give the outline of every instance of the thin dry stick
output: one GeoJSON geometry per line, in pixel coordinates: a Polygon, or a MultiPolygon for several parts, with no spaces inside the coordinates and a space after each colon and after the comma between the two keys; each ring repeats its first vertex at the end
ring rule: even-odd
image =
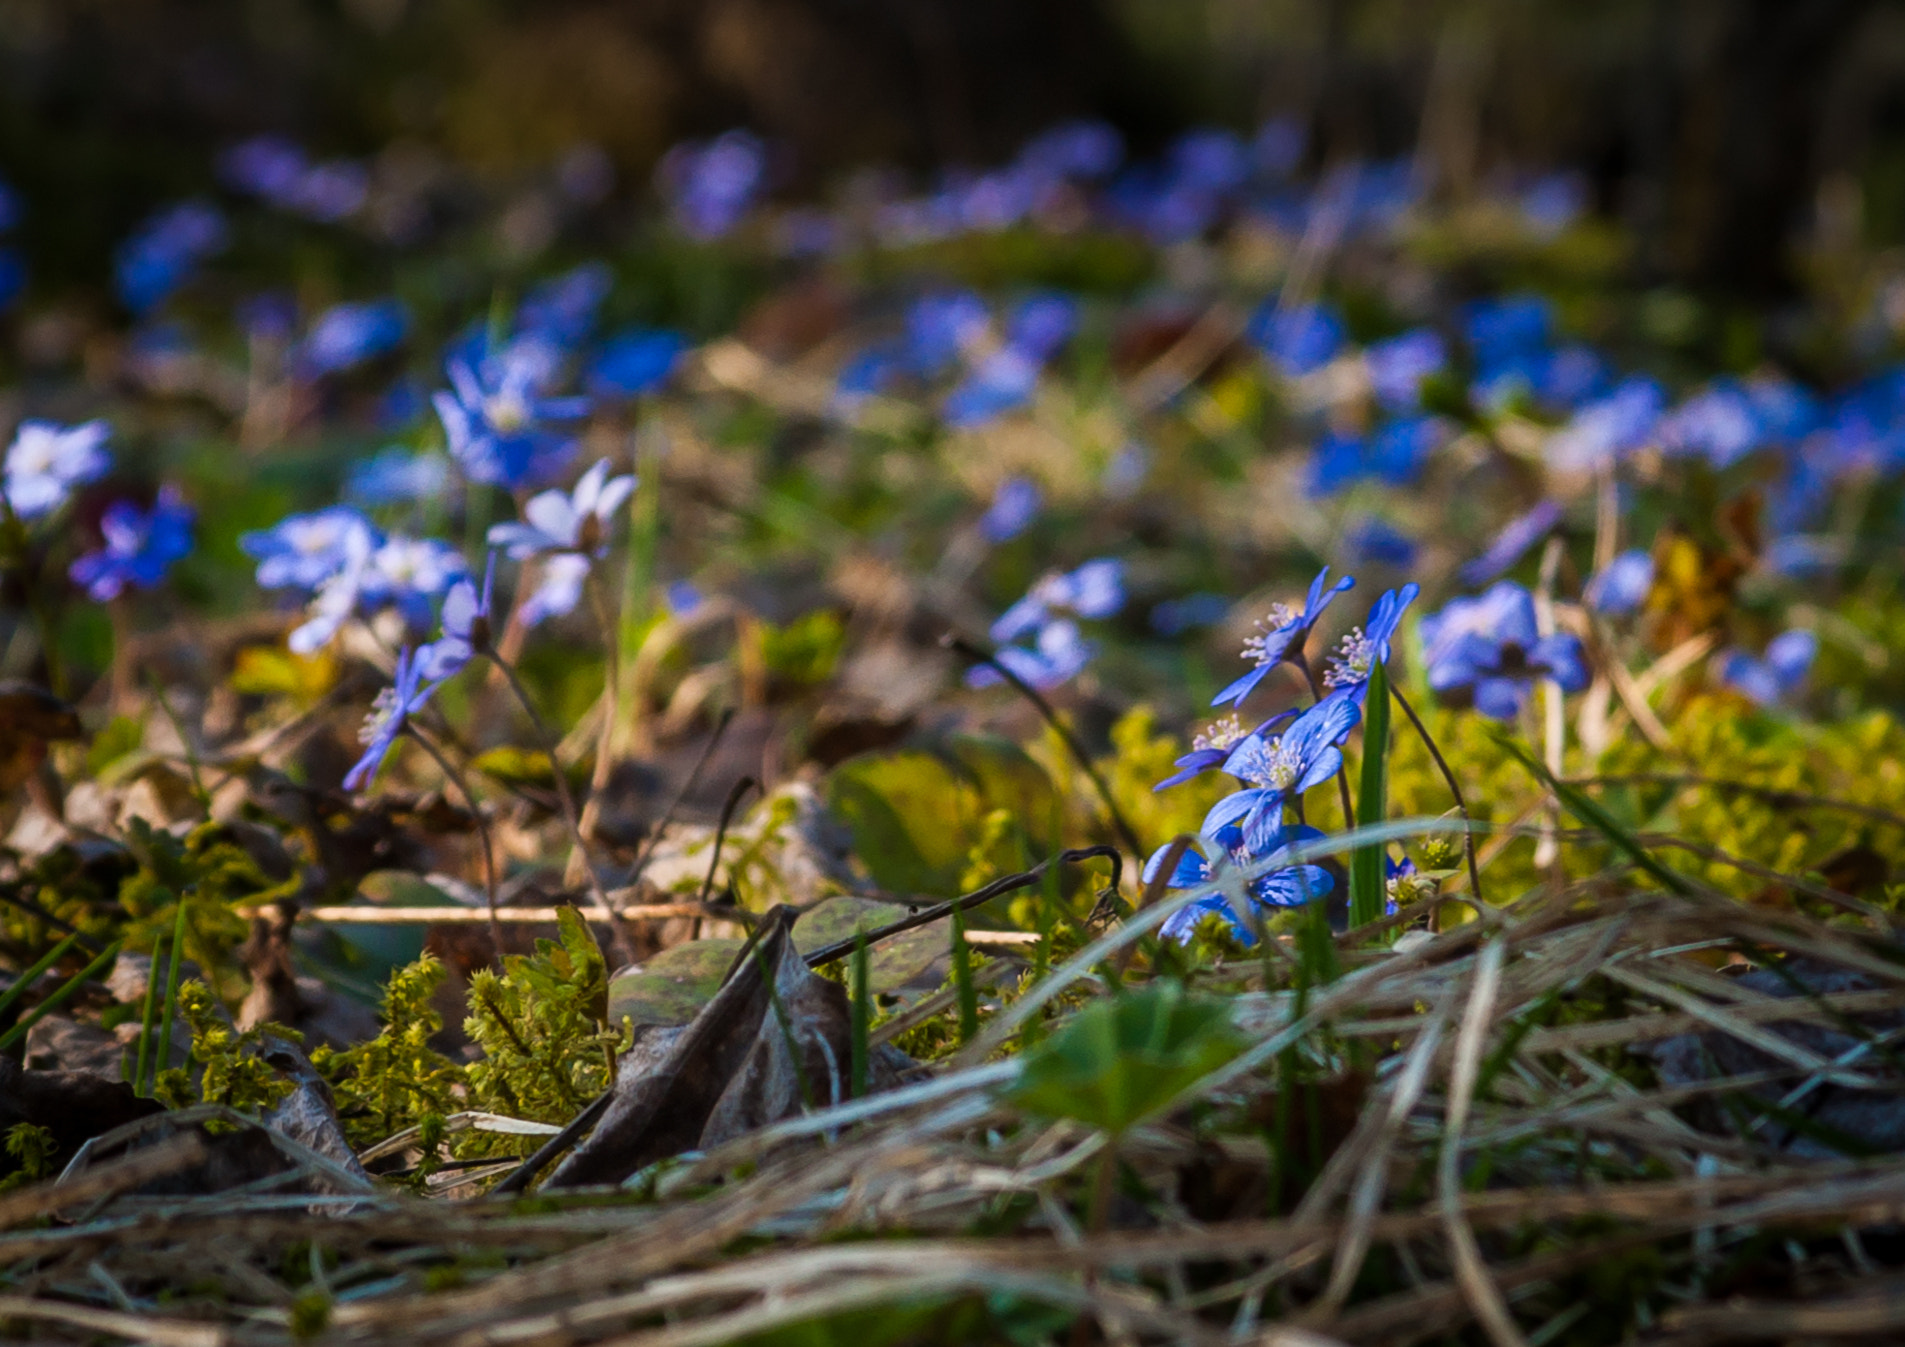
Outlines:
{"type": "MultiPolygon", "coordinates": [[[[539,747],[549,762],[563,818],[571,836],[574,850],[570,871],[576,870],[578,862],[592,896],[598,905],[606,907],[607,903],[598,873],[589,855],[580,819],[557,752],[556,743],[512,666],[493,650],[488,653],[491,660],[502,672],[513,694],[528,716],[539,747]]],[[[565,882],[569,882],[569,875],[565,873],[565,882]]]]}
{"type": "Polygon", "coordinates": [[[1140,862],[1145,854],[1138,836],[1116,804],[1109,788],[1082,744],[1060,718],[1047,700],[1025,680],[998,660],[995,655],[956,633],[949,633],[941,639],[943,645],[968,658],[992,668],[1037,710],[1045,722],[1058,736],[1094,786],[1120,839],[1140,862]]]}
{"type": "Polygon", "coordinates": [[[422,746],[446,777],[459,788],[474,818],[481,842],[485,869],[486,893],[495,958],[500,962],[505,952],[501,925],[497,918],[498,888],[491,835],[487,820],[465,777],[453,766],[439,748],[412,723],[406,722],[405,731],[422,746]]]}
{"type": "MultiPolygon", "coordinates": [[[[1459,783],[1421,719],[1399,687],[1390,682],[1388,689],[1412,724],[1450,790],[1458,811],[1466,824],[1472,824],[1472,819],[1459,783]]],[[[1470,892],[1478,906],[1483,902],[1472,827],[1464,829],[1464,846],[1470,884],[1470,892]]]]}
{"type": "Polygon", "coordinates": [[[1460,1162],[1462,1139],[1478,1077],[1482,1051],[1499,988],[1506,941],[1497,935],[1484,945],[1476,966],[1474,984],[1457,1038],[1446,1119],[1437,1172],[1438,1202],[1453,1256],[1457,1280],[1470,1307],[1496,1347],[1526,1347],[1526,1342],[1509,1313],[1499,1290],[1489,1278],[1473,1231],[1463,1213],[1460,1162]]]}

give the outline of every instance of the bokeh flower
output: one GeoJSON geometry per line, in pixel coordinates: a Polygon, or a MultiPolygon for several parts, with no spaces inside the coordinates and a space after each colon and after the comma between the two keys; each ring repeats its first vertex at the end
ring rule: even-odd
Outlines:
{"type": "Polygon", "coordinates": [[[190,553],[193,545],[192,528],[196,514],[173,486],[163,486],[150,510],[144,510],[125,500],[108,506],[100,521],[103,546],[74,560],[69,571],[71,580],[83,587],[93,600],[103,602],[117,598],[128,588],[150,589],[160,583],[173,564],[190,553]]]}
{"type": "Polygon", "coordinates": [[[20,425],[5,457],[3,485],[7,505],[18,519],[34,519],[53,512],[66,502],[73,488],[99,478],[110,466],[110,457],[104,448],[109,432],[105,422],[97,420],[67,428],[47,421],[29,420],[20,425]]]}

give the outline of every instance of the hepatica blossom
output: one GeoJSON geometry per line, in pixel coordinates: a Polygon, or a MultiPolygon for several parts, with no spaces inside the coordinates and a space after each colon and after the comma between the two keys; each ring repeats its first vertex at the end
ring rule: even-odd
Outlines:
{"type": "Polygon", "coordinates": [[[593,559],[606,554],[608,534],[615,515],[637,486],[633,474],[610,478],[606,458],[592,467],[569,493],[551,489],[533,498],[524,506],[524,522],[494,525],[487,536],[491,546],[505,548],[511,557],[521,560],[541,556],[538,587],[522,605],[519,618],[527,627],[573,611],[580,599],[593,559]]]}
{"type": "MultiPolygon", "coordinates": [[[[1043,577],[992,625],[989,635],[999,646],[995,659],[1030,684],[1041,689],[1060,685],[1080,673],[1096,650],[1083,636],[1074,618],[1101,619],[1115,615],[1124,606],[1123,563],[1115,559],[1095,559],[1068,573],[1053,572],[1043,577]]],[[[968,671],[966,682],[973,687],[993,686],[1002,681],[996,670],[982,664],[968,671]]]]}
{"type": "Polygon", "coordinates": [[[399,653],[392,686],[380,691],[359,734],[359,741],[365,745],[364,753],[343,779],[345,790],[356,791],[369,784],[406,726],[408,718],[428,701],[440,684],[426,681],[423,662],[407,647],[399,653]]]}
{"type": "Polygon", "coordinates": [[[104,546],[73,561],[69,577],[94,599],[102,602],[117,598],[128,588],[148,589],[158,585],[173,564],[191,552],[194,512],[172,485],[163,486],[150,511],[123,500],[109,506],[99,522],[104,546]]]}
{"type": "Polygon", "coordinates": [[[313,591],[352,562],[367,560],[376,543],[375,531],[364,516],[350,507],[338,506],[310,513],[290,515],[269,530],[247,532],[239,538],[239,548],[258,561],[257,584],[266,589],[294,587],[313,591]]]}
{"type": "Polygon", "coordinates": [[[115,254],[115,283],[122,302],[137,315],[149,312],[184,284],[201,262],[225,248],[229,233],[223,215],[208,203],[188,200],[151,217],[115,254]]]}
{"type": "Polygon", "coordinates": [[[1567,693],[1582,691],[1589,678],[1579,640],[1565,632],[1541,638],[1538,633],[1532,596],[1522,586],[1503,580],[1477,598],[1459,598],[1423,620],[1421,630],[1430,688],[1448,699],[1469,702],[1479,711],[1495,719],[1513,720],[1520,712],[1530,685],[1538,678],[1551,678],[1567,693]]]}
{"type": "MultiPolygon", "coordinates": [[[[1298,825],[1272,833],[1260,858],[1271,868],[1248,884],[1246,891],[1254,910],[1248,918],[1234,911],[1221,893],[1197,899],[1167,918],[1160,928],[1160,936],[1187,944],[1205,917],[1218,914],[1229,922],[1237,939],[1248,947],[1257,943],[1255,929],[1264,910],[1292,908],[1328,897],[1335,885],[1327,870],[1312,864],[1291,865],[1287,859],[1296,848],[1324,836],[1318,829],[1298,825]]],[[[1193,888],[1210,881],[1214,870],[1208,860],[1192,848],[1183,854],[1165,886],[1171,889],[1193,888]]],[[[1242,846],[1240,831],[1232,826],[1213,839],[1227,850],[1233,863],[1247,866],[1257,860],[1242,846]]],[[[1142,878],[1147,885],[1156,878],[1168,851],[1168,845],[1154,853],[1146,863],[1142,878]]]]}
{"type": "Polygon", "coordinates": [[[393,350],[402,343],[409,329],[409,316],[403,305],[393,298],[374,301],[336,305],[322,313],[292,355],[293,365],[304,378],[316,378],[345,371],[393,350]]]}
{"type": "Polygon", "coordinates": [[[1326,686],[1361,703],[1366,694],[1368,681],[1377,664],[1386,664],[1391,652],[1391,643],[1403,615],[1419,593],[1419,585],[1411,581],[1398,589],[1385,592],[1372,608],[1364,626],[1353,628],[1343,638],[1336,653],[1328,660],[1323,680],[1326,686]]]}
{"type": "Polygon", "coordinates": [[[311,163],[301,148],[280,136],[259,136],[237,144],[220,156],[218,167],[221,178],[233,189],[253,195],[284,211],[324,223],[339,221],[361,209],[368,195],[368,174],[362,165],[346,159],[317,164],[311,163]]]}
{"type": "Polygon", "coordinates": [[[576,449],[575,437],[560,425],[588,415],[587,398],[546,396],[544,391],[553,371],[547,347],[534,343],[516,343],[499,355],[480,361],[481,372],[465,359],[452,359],[447,368],[452,390],[436,392],[433,399],[453,456],[471,481],[513,488],[540,483],[561,470],[576,449]]]}
{"type": "Polygon", "coordinates": [[[1260,737],[1271,729],[1296,715],[1296,709],[1292,708],[1276,715],[1253,730],[1245,731],[1239,718],[1234,715],[1223,717],[1193,736],[1191,752],[1175,760],[1174,765],[1178,770],[1153,787],[1154,791],[1177,785],[1205,772],[1223,766],[1234,748],[1248,737],[1260,737]]]}
{"type": "Polygon", "coordinates": [[[1409,411],[1419,406],[1422,382],[1443,370],[1447,364],[1447,347],[1440,335],[1429,329],[1417,329],[1369,346],[1364,353],[1365,364],[1376,399],[1392,411],[1409,411]]]}
{"type": "Polygon", "coordinates": [[[1341,770],[1344,762],[1338,745],[1361,719],[1360,709],[1352,698],[1331,695],[1302,713],[1280,737],[1272,739],[1253,734],[1235,744],[1221,769],[1244,782],[1246,787],[1220,800],[1208,813],[1199,831],[1208,836],[1217,836],[1227,826],[1238,825],[1244,846],[1254,855],[1262,855],[1274,845],[1285,807],[1341,770]]]}
{"type": "Polygon", "coordinates": [[[1023,533],[1037,517],[1042,503],[1042,494],[1036,482],[1020,475],[1004,480],[996,490],[992,502],[978,523],[979,531],[986,540],[995,544],[1008,542],[1023,533]]]}
{"type": "Polygon", "coordinates": [[[745,130],[732,130],[704,144],[681,144],[670,150],[657,169],[657,180],[671,204],[677,224],[690,236],[704,240],[722,237],[739,225],[766,182],[767,147],[760,138],[745,130]]]}
{"type": "Polygon", "coordinates": [[[99,478],[111,464],[104,446],[109,434],[106,422],[94,420],[71,428],[38,420],[22,422],[5,457],[3,483],[6,503],[16,517],[26,521],[52,513],[66,502],[74,488],[99,478]]]}
{"type": "Polygon", "coordinates": [[[571,492],[552,490],[538,494],[523,507],[524,522],[498,524],[489,529],[489,544],[507,549],[510,556],[520,559],[548,552],[577,552],[597,556],[605,554],[608,531],[615,515],[635,489],[637,479],[631,474],[610,478],[608,459],[601,459],[585,473],[571,492]]]}
{"type": "Polygon", "coordinates": [[[1321,304],[1311,304],[1283,310],[1274,299],[1258,311],[1247,326],[1246,334],[1271,360],[1286,377],[1299,377],[1320,368],[1334,358],[1342,348],[1346,336],[1343,323],[1331,307],[1321,304]]]}
{"type": "Polygon", "coordinates": [[[1267,617],[1258,621],[1256,634],[1246,640],[1242,654],[1255,663],[1254,668],[1218,693],[1211,704],[1241,703],[1276,665],[1283,662],[1302,664],[1305,660],[1304,647],[1310,630],[1336,595],[1354,586],[1354,579],[1346,576],[1327,588],[1328,567],[1324,567],[1313,580],[1301,611],[1282,603],[1274,605],[1267,617]]]}
{"type": "Polygon", "coordinates": [[[1719,659],[1719,676],[1722,684],[1746,696],[1764,707],[1787,701],[1803,685],[1818,652],[1817,636],[1809,630],[1795,629],[1781,634],[1768,643],[1763,658],[1756,658],[1738,649],[1726,651],[1719,659]]]}
{"type": "Polygon", "coordinates": [[[1652,587],[1654,576],[1654,564],[1651,556],[1646,550],[1634,549],[1622,553],[1613,559],[1608,566],[1590,579],[1583,596],[1589,607],[1607,616],[1628,616],[1639,610],[1652,587]]]}
{"type": "Polygon", "coordinates": [[[590,391],[600,397],[627,398],[650,392],[660,387],[672,376],[687,348],[686,338],[673,331],[636,329],[617,334],[605,343],[589,367],[587,381],[590,391]]]}

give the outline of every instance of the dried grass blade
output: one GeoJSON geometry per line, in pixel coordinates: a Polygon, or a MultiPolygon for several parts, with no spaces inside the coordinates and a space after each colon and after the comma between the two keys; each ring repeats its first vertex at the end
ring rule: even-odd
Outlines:
{"type": "Polygon", "coordinates": [[[1477,963],[1474,985],[1457,1038],[1445,1129],[1438,1165],[1438,1200],[1463,1296],[1496,1347],[1526,1347],[1525,1340],[1509,1314],[1500,1291],[1490,1279],[1473,1232],[1463,1212],[1460,1167],[1462,1139],[1480,1067],[1482,1052],[1500,984],[1506,942],[1499,936],[1485,944],[1477,963]]]}

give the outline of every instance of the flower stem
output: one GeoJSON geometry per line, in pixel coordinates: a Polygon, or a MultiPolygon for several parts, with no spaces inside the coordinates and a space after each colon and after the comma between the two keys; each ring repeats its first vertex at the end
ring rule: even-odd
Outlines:
{"type": "Polygon", "coordinates": [[[406,722],[405,731],[420,744],[448,779],[458,787],[475,821],[481,841],[485,870],[486,892],[494,953],[500,964],[504,953],[503,936],[497,915],[498,889],[492,841],[487,820],[464,775],[456,769],[443,752],[412,723],[406,722]]]}
{"type": "MultiPolygon", "coordinates": [[[[1449,789],[1465,825],[1471,824],[1472,820],[1460,785],[1424,724],[1400,688],[1391,683],[1390,694],[1403,710],[1427,749],[1449,789]]],[[[1472,827],[1464,826],[1463,841],[1472,897],[1479,906],[1483,900],[1472,827]]]]}
{"type": "Polygon", "coordinates": [[[970,659],[990,667],[1032,704],[1047,724],[1059,737],[1093,785],[1121,841],[1141,864],[1146,854],[1137,835],[1118,807],[1109,788],[1082,744],[1060,718],[1047,700],[1019,675],[996,659],[993,654],[956,633],[950,633],[941,640],[945,646],[970,659]]]}
{"type": "Polygon", "coordinates": [[[555,743],[513,667],[493,649],[488,652],[491,660],[502,673],[516,699],[529,717],[540,748],[549,761],[563,817],[570,833],[574,849],[571,870],[579,862],[592,896],[598,905],[606,907],[607,903],[599,878],[589,856],[574,801],[556,751],[555,743]]]}

